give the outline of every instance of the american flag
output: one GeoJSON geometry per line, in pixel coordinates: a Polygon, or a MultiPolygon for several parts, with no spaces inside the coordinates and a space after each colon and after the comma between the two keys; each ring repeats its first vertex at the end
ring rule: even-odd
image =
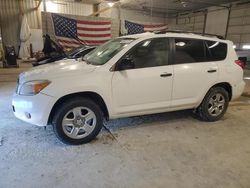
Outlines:
{"type": "Polygon", "coordinates": [[[146,32],[151,32],[166,31],[168,27],[167,26],[166,24],[141,24],[132,22],[125,20],[125,27],[127,31],[127,34],[134,34],[146,32]]]}
{"type": "Polygon", "coordinates": [[[92,21],[78,20],[65,17],[61,16],[57,14],[51,14],[53,22],[55,35],[58,42],[62,47],[66,48],[70,48],[77,47],[84,44],[89,45],[99,45],[111,39],[111,22],[109,21],[92,21]]]}

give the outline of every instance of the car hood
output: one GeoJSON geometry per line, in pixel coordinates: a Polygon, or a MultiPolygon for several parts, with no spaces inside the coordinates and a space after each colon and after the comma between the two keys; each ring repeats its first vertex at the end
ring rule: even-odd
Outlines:
{"type": "Polygon", "coordinates": [[[81,75],[89,73],[95,70],[96,66],[94,66],[83,61],[80,62],[76,60],[72,59],[64,59],[59,61],[35,67],[34,67],[27,71],[20,74],[19,78],[19,82],[22,83],[33,80],[42,80],[44,79],[49,80],[55,78],[68,76],[72,76],[76,75],[81,74],[81,75]]]}

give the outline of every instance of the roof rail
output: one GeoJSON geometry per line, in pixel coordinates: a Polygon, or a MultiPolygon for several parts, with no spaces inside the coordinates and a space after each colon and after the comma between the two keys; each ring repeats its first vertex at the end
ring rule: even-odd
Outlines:
{"type": "Polygon", "coordinates": [[[165,31],[155,32],[155,34],[159,34],[174,33],[183,33],[188,34],[186,33],[191,34],[196,34],[204,36],[217,37],[218,39],[222,39],[224,40],[225,38],[223,36],[214,34],[204,33],[195,32],[189,31],[175,30],[169,30],[165,31]]]}

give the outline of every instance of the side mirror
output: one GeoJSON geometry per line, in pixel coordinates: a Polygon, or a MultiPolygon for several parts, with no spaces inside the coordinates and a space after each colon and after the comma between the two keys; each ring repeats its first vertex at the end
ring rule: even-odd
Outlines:
{"type": "Polygon", "coordinates": [[[128,57],[127,57],[123,59],[119,62],[118,66],[118,70],[120,71],[130,69],[134,69],[135,67],[135,65],[132,59],[128,57]]]}

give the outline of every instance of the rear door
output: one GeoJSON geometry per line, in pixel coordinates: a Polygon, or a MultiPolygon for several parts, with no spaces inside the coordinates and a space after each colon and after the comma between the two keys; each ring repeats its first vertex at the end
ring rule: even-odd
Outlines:
{"type": "Polygon", "coordinates": [[[218,76],[218,67],[216,62],[210,61],[208,59],[209,53],[207,45],[205,41],[201,40],[186,38],[176,38],[172,40],[172,44],[174,49],[173,56],[173,65],[174,73],[173,88],[172,103],[172,107],[181,108],[192,108],[197,106],[197,105],[202,99],[210,87],[216,83],[218,76]]]}

